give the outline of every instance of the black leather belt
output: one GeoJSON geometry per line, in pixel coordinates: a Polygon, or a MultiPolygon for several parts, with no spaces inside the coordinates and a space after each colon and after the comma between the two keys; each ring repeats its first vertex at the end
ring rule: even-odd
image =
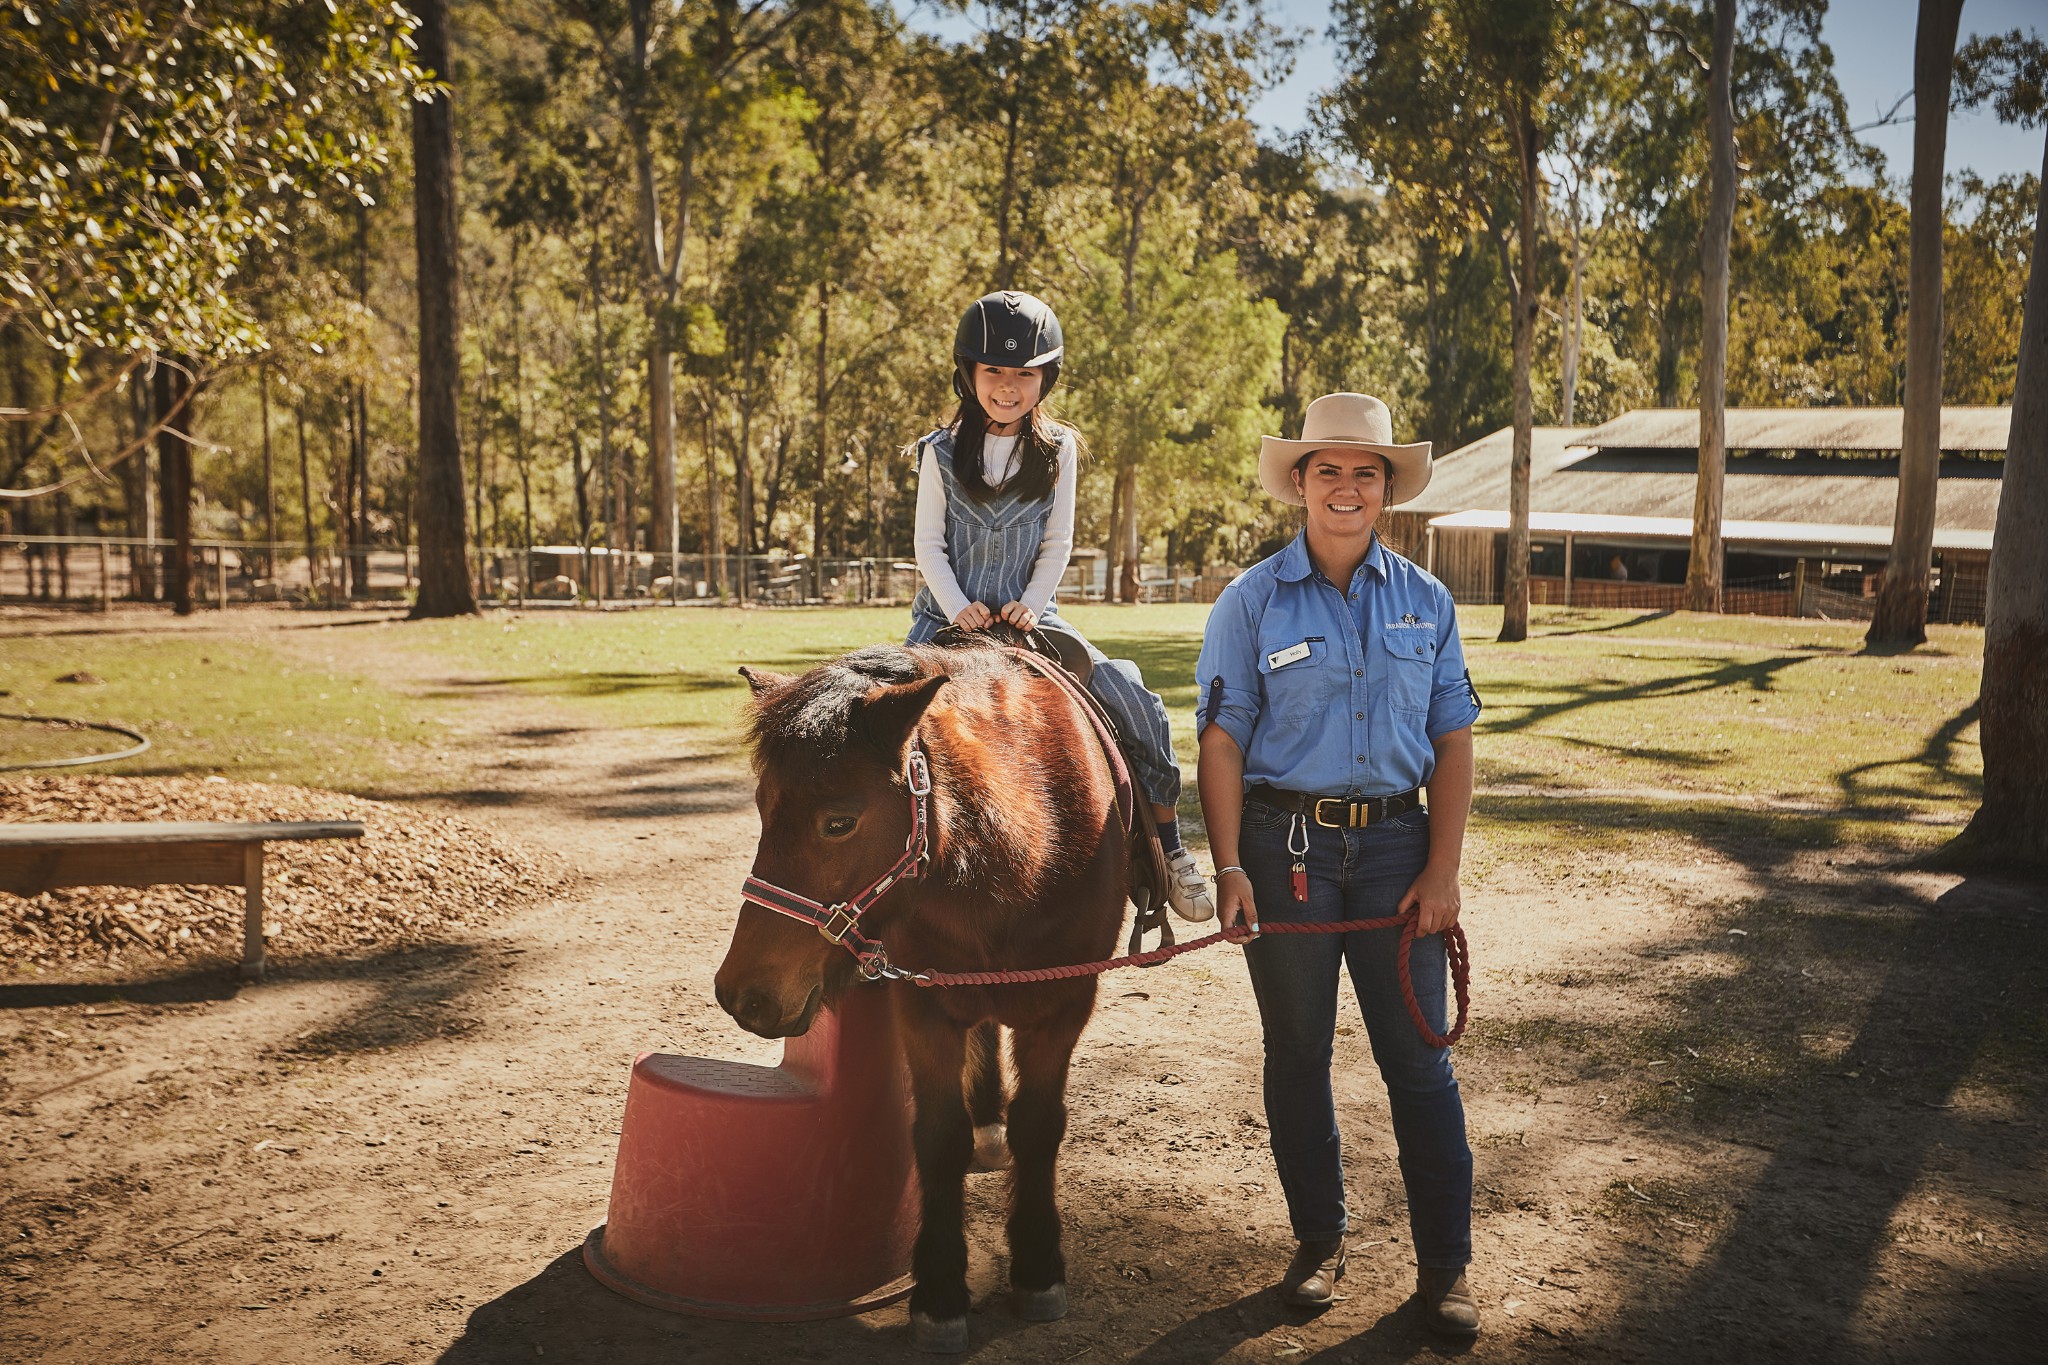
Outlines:
{"type": "Polygon", "coordinates": [[[1420,789],[1379,797],[1330,797],[1294,792],[1259,784],[1247,790],[1247,798],[1286,812],[1305,816],[1326,827],[1339,828],[1358,828],[1399,816],[1422,806],[1420,789]]]}

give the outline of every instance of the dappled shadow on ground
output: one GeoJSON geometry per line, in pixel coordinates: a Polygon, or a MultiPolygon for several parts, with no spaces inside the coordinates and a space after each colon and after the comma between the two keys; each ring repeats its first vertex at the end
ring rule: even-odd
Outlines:
{"type": "MultiPolygon", "coordinates": [[[[1707,906],[1688,933],[1636,948],[1659,1008],[1640,1024],[1574,1014],[1564,1002],[1477,1030],[1477,1042],[1532,1057],[1553,1071],[1614,1077],[1604,1086],[1627,1095],[1626,1127],[1669,1144],[1662,1167],[1619,1167],[1601,1200],[1610,1235],[1626,1247],[1633,1293],[1623,1312],[1585,1324],[1572,1349],[1581,1356],[1697,1361],[1780,1359],[1789,1340],[1814,1359],[2015,1360],[2038,1358],[2038,1328],[2048,1317],[2048,1288],[2028,1247],[2044,1190],[2035,1169],[2048,1118],[2038,1079],[2048,1067],[2048,887],[1965,881],[1928,904],[1876,877],[1847,876],[1833,888],[1796,887],[1707,906]]],[[[1499,1185],[1517,1187],[1513,1149],[1494,1163],[1499,1185]]]]}
{"type": "Polygon", "coordinates": [[[265,991],[282,991],[301,981],[362,981],[374,984],[374,993],[337,1018],[282,1042],[273,1050],[279,1055],[331,1055],[406,1047],[466,1033],[481,1022],[465,1005],[469,996],[516,966],[525,950],[487,947],[464,943],[398,945],[373,952],[272,956],[264,982],[241,982],[235,966],[194,968],[188,963],[167,967],[160,975],[111,981],[75,981],[0,984],[0,1011],[105,1004],[164,1005],[223,1002],[245,996],[260,1001],[265,991]]]}
{"type": "Polygon", "coordinates": [[[1557,700],[1522,707],[1517,715],[1489,715],[1486,726],[1488,733],[1511,733],[1592,706],[1699,695],[1726,689],[1743,689],[1770,693],[1777,675],[1788,668],[1812,661],[1808,655],[1778,655],[1754,661],[1738,661],[1710,655],[1659,661],[1675,664],[1696,664],[1697,668],[1676,670],[1660,677],[1629,683],[1597,679],[1576,687],[1548,686],[1548,690],[1564,694],[1557,700]]]}
{"type": "Polygon", "coordinates": [[[1957,764],[1957,750],[1964,732],[1980,721],[1980,703],[1975,699],[1935,729],[1927,738],[1920,751],[1908,757],[1863,763],[1843,769],[1835,778],[1848,805],[1868,805],[1873,797],[1900,799],[1926,798],[1937,795],[1972,801],[1978,800],[1983,783],[1980,774],[1962,771],[1957,764]],[[1876,775],[1890,771],[1923,768],[1943,790],[1931,792],[1927,783],[1896,778],[1880,782],[1876,775]]]}
{"type": "Polygon", "coordinates": [[[271,1052],[280,1057],[322,1057],[413,1047],[467,1034],[484,1022],[468,1004],[470,997],[522,963],[525,951],[468,944],[436,944],[419,947],[398,948],[357,959],[317,960],[293,967],[291,977],[320,980],[362,980],[375,983],[375,994],[316,1027],[281,1041],[271,1052]]]}
{"type": "Polygon", "coordinates": [[[1544,612],[1541,619],[1531,623],[1531,638],[1552,638],[1618,632],[1674,616],[1674,610],[1647,610],[1631,618],[1604,624],[1589,624],[1594,618],[1590,613],[1580,614],[1564,608],[1544,612]]]}

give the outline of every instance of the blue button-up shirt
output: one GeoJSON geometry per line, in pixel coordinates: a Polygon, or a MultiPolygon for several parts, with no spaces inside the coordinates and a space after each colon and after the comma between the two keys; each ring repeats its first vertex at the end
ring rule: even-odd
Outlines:
{"type": "Polygon", "coordinates": [[[1381,796],[1424,786],[1434,769],[1433,740],[1471,725],[1481,709],[1467,670],[1450,593],[1434,576],[1383,547],[1377,537],[1345,591],[1314,569],[1303,533],[1283,550],[1243,573],[1224,590],[1209,616],[1198,666],[1200,729],[1219,724],[1245,752],[1245,782],[1322,795],[1381,796]]]}

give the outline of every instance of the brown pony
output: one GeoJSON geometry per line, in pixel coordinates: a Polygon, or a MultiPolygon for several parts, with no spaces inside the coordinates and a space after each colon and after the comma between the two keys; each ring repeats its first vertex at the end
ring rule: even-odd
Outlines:
{"type": "MultiPolygon", "coordinates": [[[[1128,890],[1132,848],[1120,823],[1114,777],[1080,704],[1057,684],[993,647],[869,647],[794,678],[742,669],[754,690],[751,732],[762,830],[754,877],[829,905],[855,897],[902,857],[913,823],[906,765],[913,736],[930,757],[930,861],[920,878],[892,885],[858,925],[902,968],[979,971],[1055,966],[1101,959],[1113,952],[1128,890]]],[[[1072,1052],[1096,1002],[1094,977],[1040,983],[936,989],[896,981],[889,988],[915,1094],[914,1148],[922,1190],[922,1222],[913,1257],[912,1330],[920,1350],[955,1352],[968,1348],[963,1182],[976,1153],[976,1128],[1001,1117],[995,1023],[1011,1029],[1015,1090],[1007,1105],[1012,1305],[1025,1320],[1055,1320],[1067,1311],[1054,1164],[1066,1127],[1065,1093],[1072,1052]]],[[[799,920],[747,903],[715,980],[718,1003],[746,1029],[769,1038],[804,1034],[818,1007],[856,980],[855,957],[799,920]]]]}

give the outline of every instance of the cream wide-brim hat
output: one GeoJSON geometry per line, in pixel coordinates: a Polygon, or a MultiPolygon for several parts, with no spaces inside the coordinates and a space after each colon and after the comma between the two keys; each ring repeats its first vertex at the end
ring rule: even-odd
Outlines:
{"type": "Polygon", "coordinates": [[[1395,444],[1392,440],[1391,414],[1385,403],[1376,397],[1355,393],[1331,393],[1313,401],[1304,414],[1302,440],[1263,436],[1259,467],[1260,481],[1267,494],[1284,503],[1303,506],[1304,498],[1296,492],[1290,474],[1295,465],[1307,454],[1325,450],[1361,451],[1383,455],[1390,463],[1391,479],[1386,505],[1393,506],[1416,498],[1428,485],[1431,469],[1431,443],[1395,444]]]}

